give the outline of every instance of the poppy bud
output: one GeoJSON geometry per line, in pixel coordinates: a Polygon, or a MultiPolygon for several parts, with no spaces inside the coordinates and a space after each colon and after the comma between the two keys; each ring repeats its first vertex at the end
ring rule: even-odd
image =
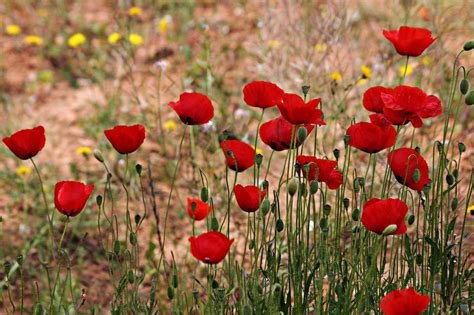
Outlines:
{"type": "Polygon", "coordinates": [[[459,142],[458,145],[458,149],[460,153],[462,153],[466,151],[466,147],[464,143],[463,142],[459,142]]]}
{"type": "Polygon", "coordinates": [[[104,163],[104,158],[100,150],[96,149],[94,149],[93,152],[94,157],[99,161],[99,162],[104,163]]]}
{"type": "Polygon", "coordinates": [[[365,178],[361,177],[357,178],[357,179],[362,187],[363,186],[365,185],[365,178]]]}
{"type": "Polygon", "coordinates": [[[255,244],[256,243],[252,240],[250,240],[249,245],[249,249],[252,250],[254,248],[255,244]]]}
{"type": "Polygon", "coordinates": [[[355,209],[354,209],[352,213],[352,217],[353,221],[358,221],[360,218],[360,210],[361,209],[357,208],[355,209]]]}
{"type": "Polygon", "coordinates": [[[474,49],[474,40],[469,40],[471,41],[467,41],[464,45],[463,48],[466,52],[467,51],[474,49]]]}
{"type": "Polygon", "coordinates": [[[412,225],[413,224],[415,220],[415,217],[412,213],[408,218],[408,219],[407,221],[409,225],[412,225]]]}
{"type": "Polygon", "coordinates": [[[267,180],[263,180],[261,184],[262,190],[267,190],[269,186],[269,182],[267,180]]]}
{"type": "Polygon", "coordinates": [[[310,192],[311,194],[315,194],[318,190],[318,183],[317,181],[313,181],[310,186],[310,192]]]}
{"type": "Polygon", "coordinates": [[[139,214],[136,214],[134,218],[136,226],[137,225],[140,223],[141,217],[139,214]]]}
{"type": "Polygon", "coordinates": [[[262,163],[263,159],[263,155],[259,154],[258,153],[255,157],[255,163],[256,163],[259,168],[262,163]]]}
{"type": "Polygon", "coordinates": [[[330,213],[331,209],[331,205],[327,204],[325,204],[323,208],[323,212],[327,217],[330,213]]]}
{"type": "Polygon", "coordinates": [[[214,231],[218,231],[219,229],[219,224],[217,220],[217,218],[213,217],[211,220],[211,230],[214,231]]]}
{"type": "Polygon", "coordinates": [[[219,283],[214,279],[213,278],[212,284],[213,285],[211,285],[213,289],[217,289],[219,287],[219,283]]]}
{"type": "Polygon", "coordinates": [[[102,205],[103,199],[102,195],[97,195],[96,198],[96,202],[99,207],[102,205]]]}
{"type": "Polygon", "coordinates": [[[304,142],[307,136],[307,131],[306,127],[300,127],[298,131],[298,140],[300,143],[304,142]]]}
{"type": "Polygon", "coordinates": [[[265,198],[262,202],[260,206],[260,209],[262,213],[262,216],[266,216],[266,215],[269,211],[270,207],[270,203],[268,199],[269,198],[265,198]]]}
{"type": "Polygon", "coordinates": [[[346,148],[349,144],[350,140],[350,135],[346,134],[344,137],[344,142],[346,148]]]}
{"type": "Polygon", "coordinates": [[[464,95],[468,92],[469,88],[469,81],[465,78],[463,78],[460,83],[460,90],[463,95],[464,95]]]}
{"type": "Polygon", "coordinates": [[[347,210],[349,206],[350,201],[346,196],[343,200],[343,204],[345,209],[347,210]]]}
{"type": "Polygon", "coordinates": [[[22,266],[24,261],[23,254],[22,256],[21,254],[17,256],[16,261],[17,261],[18,265],[22,266]]]}
{"type": "Polygon", "coordinates": [[[34,310],[34,314],[37,315],[43,315],[44,313],[44,311],[42,305],[39,303],[38,302],[35,306],[34,310]]]}
{"type": "Polygon", "coordinates": [[[306,96],[308,93],[310,89],[310,86],[302,86],[302,92],[305,97],[306,97],[306,96]]]}
{"type": "Polygon", "coordinates": [[[284,227],[284,224],[282,220],[280,219],[279,218],[276,222],[276,230],[279,232],[283,231],[284,227]]]}
{"type": "Polygon", "coordinates": [[[450,173],[449,172],[446,176],[446,181],[450,186],[454,184],[455,180],[453,175],[450,173]]]}
{"type": "Polygon", "coordinates": [[[114,253],[118,255],[120,252],[120,242],[117,240],[115,240],[113,244],[113,247],[114,253]]]}
{"type": "Polygon", "coordinates": [[[299,183],[297,178],[294,177],[288,181],[287,190],[290,196],[294,196],[295,194],[298,190],[299,183]]]}
{"type": "Polygon", "coordinates": [[[172,287],[170,286],[168,286],[167,293],[168,298],[171,300],[174,298],[174,291],[172,287]]]}
{"type": "Polygon", "coordinates": [[[418,183],[419,182],[421,177],[421,173],[419,169],[420,168],[415,168],[413,174],[413,179],[414,183],[418,183]]]}
{"type": "Polygon", "coordinates": [[[173,283],[173,287],[176,288],[178,287],[178,278],[176,274],[173,274],[172,283],[173,283]]]}
{"type": "Polygon", "coordinates": [[[417,151],[419,155],[420,153],[421,155],[421,148],[417,146],[415,148],[416,153],[417,151]]]}
{"type": "Polygon", "coordinates": [[[138,175],[141,175],[142,171],[142,165],[140,164],[136,164],[135,169],[136,167],[136,171],[138,175]]]}
{"type": "Polygon", "coordinates": [[[136,245],[137,243],[137,238],[135,233],[130,233],[129,239],[131,244],[132,245],[136,245]]]}
{"type": "Polygon", "coordinates": [[[388,226],[387,226],[382,233],[385,237],[386,236],[390,235],[397,230],[397,226],[396,224],[392,224],[388,226]]]}
{"type": "Polygon", "coordinates": [[[127,278],[129,283],[133,284],[135,280],[135,278],[134,274],[132,270],[129,270],[128,273],[127,278]]]}
{"type": "Polygon", "coordinates": [[[353,186],[354,192],[358,193],[360,190],[360,185],[358,180],[356,179],[354,182],[353,186]]]}
{"type": "Polygon", "coordinates": [[[458,200],[456,197],[452,200],[451,205],[451,209],[452,211],[456,210],[456,209],[458,205],[458,200]]]}
{"type": "Polygon", "coordinates": [[[206,187],[202,187],[201,192],[201,193],[200,197],[203,202],[207,202],[208,200],[208,189],[206,187]]]}
{"type": "Polygon", "coordinates": [[[474,104],[474,90],[469,91],[468,93],[465,97],[465,104],[469,106],[474,104]]]}
{"type": "Polygon", "coordinates": [[[415,260],[417,264],[418,265],[420,266],[423,262],[423,256],[419,254],[417,256],[416,254],[415,260]]]}
{"type": "Polygon", "coordinates": [[[340,150],[338,149],[334,149],[333,152],[334,155],[336,160],[338,160],[340,156],[340,150]]]}
{"type": "Polygon", "coordinates": [[[245,304],[243,310],[243,315],[252,315],[253,313],[253,311],[251,305],[247,304],[245,304]]]}
{"type": "Polygon", "coordinates": [[[319,224],[321,229],[323,230],[327,228],[328,223],[326,218],[323,218],[321,219],[319,224]]]}

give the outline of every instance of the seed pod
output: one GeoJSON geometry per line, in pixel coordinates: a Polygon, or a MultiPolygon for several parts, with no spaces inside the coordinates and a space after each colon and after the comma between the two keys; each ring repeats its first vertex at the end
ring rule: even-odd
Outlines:
{"type": "Polygon", "coordinates": [[[280,219],[279,218],[276,222],[276,230],[279,232],[283,231],[284,227],[284,224],[282,220],[280,219]]]}
{"type": "Polygon", "coordinates": [[[316,193],[318,190],[318,181],[314,180],[316,181],[311,182],[310,189],[310,194],[312,194],[312,195],[316,193]]]}
{"type": "Polygon", "coordinates": [[[137,238],[136,234],[132,232],[131,234],[130,232],[129,240],[131,244],[132,246],[133,244],[133,246],[137,244],[137,238]]]}
{"type": "Polygon", "coordinates": [[[327,228],[327,219],[325,218],[323,218],[321,219],[319,224],[321,229],[323,230],[327,228]]]}
{"type": "Polygon", "coordinates": [[[211,229],[214,231],[218,231],[219,227],[219,224],[217,218],[213,217],[212,216],[211,223],[211,229]]]}
{"type": "Polygon", "coordinates": [[[219,283],[214,279],[213,278],[212,284],[212,288],[215,289],[219,287],[219,283]]]}
{"type": "Polygon", "coordinates": [[[333,154],[334,154],[336,160],[338,160],[340,156],[340,150],[336,148],[336,149],[333,150],[333,154]]]}
{"type": "Polygon", "coordinates": [[[304,127],[300,127],[298,130],[298,139],[299,143],[303,143],[305,140],[307,136],[307,129],[304,127]]]}
{"type": "Polygon", "coordinates": [[[459,142],[458,145],[458,149],[460,153],[464,153],[466,151],[466,147],[464,143],[463,142],[459,142]]]}
{"type": "Polygon", "coordinates": [[[142,171],[142,169],[143,169],[141,164],[136,164],[135,168],[138,175],[141,175],[142,171]]]}
{"type": "Polygon", "coordinates": [[[350,201],[346,196],[343,200],[343,204],[345,209],[347,210],[349,206],[350,202],[350,201]]]}
{"type": "Polygon", "coordinates": [[[139,224],[141,220],[141,216],[140,214],[136,214],[134,218],[135,222],[136,226],[137,225],[139,224]]]}
{"type": "Polygon", "coordinates": [[[411,215],[409,216],[407,221],[409,225],[412,225],[413,224],[415,220],[415,216],[413,214],[409,214],[411,215]]]}
{"type": "Polygon", "coordinates": [[[470,90],[472,91],[469,91],[465,97],[465,104],[469,106],[474,104],[474,90],[470,90]]]}
{"type": "Polygon", "coordinates": [[[352,213],[352,217],[353,221],[358,221],[360,218],[360,212],[361,212],[359,208],[355,208],[352,213]]]}
{"type": "Polygon", "coordinates": [[[99,161],[99,162],[104,163],[104,158],[100,150],[96,149],[94,149],[93,152],[94,157],[99,161]]]}
{"type": "Polygon", "coordinates": [[[203,202],[207,202],[208,200],[208,189],[206,187],[202,187],[201,192],[201,193],[200,197],[203,202]]]}
{"type": "Polygon", "coordinates": [[[287,191],[290,196],[294,196],[295,194],[298,190],[299,183],[297,178],[293,177],[288,182],[287,187],[287,191]]]}
{"type": "Polygon", "coordinates": [[[267,190],[269,186],[269,182],[267,180],[263,180],[261,184],[261,186],[263,190],[267,190]]]}
{"type": "Polygon", "coordinates": [[[330,213],[331,209],[331,205],[327,204],[325,204],[323,208],[323,211],[324,215],[328,216],[330,213]]]}
{"type": "Polygon", "coordinates": [[[306,97],[306,96],[308,93],[310,89],[310,86],[308,86],[304,85],[306,86],[302,86],[302,92],[305,97],[306,97]]]}
{"type": "Polygon", "coordinates": [[[263,161],[263,155],[261,154],[256,154],[255,158],[255,162],[258,168],[259,167],[260,167],[263,161]]]}
{"type": "Polygon", "coordinates": [[[466,52],[467,51],[474,49],[474,40],[469,40],[471,41],[467,41],[464,45],[463,48],[466,52]]]}
{"type": "Polygon", "coordinates": [[[464,95],[468,92],[469,88],[469,81],[465,78],[463,78],[460,83],[460,90],[463,95],[464,95]]]}

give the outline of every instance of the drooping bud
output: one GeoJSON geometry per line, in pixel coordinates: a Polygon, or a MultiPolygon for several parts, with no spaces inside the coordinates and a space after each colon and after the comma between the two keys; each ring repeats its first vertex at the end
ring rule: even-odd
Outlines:
{"type": "Polygon", "coordinates": [[[216,231],[220,230],[219,229],[219,224],[217,218],[213,217],[212,216],[211,223],[211,230],[216,231]]]}
{"type": "Polygon", "coordinates": [[[293,197],[298,190],[299,182],[297,178],[293,177],[288,181],[287,188],[288,194],[293,197]]]}
{"type": "Polygon", "coordinates": [[[350,201],[346,196],[343,200],[343,204],[345,209],[347,210],[349,206],[350,202],[350,201]]]}
{"type": "Polygon", "coordinates": [[[279,232],[283,231],[284,227],[284,224],[282,220],[280,219],[279,218],[276,222],[276,230],[279,232]]]}
{"type": "Polygon", "coordinates": [[[463,48],[465,51],[469,51],[473,49],[474,49],[474,40],[469,40],[471,41],[467,41],[464,45],[463,48]]]}
{"type": "Polygon", "coordinates": [[[172,300],[174,297],[174,291],[172,287],[170,286],[168,286],[167,291],[167,295],[170,300],[172,300]]]}
{"type": "Polygon", "coordinates": [[[120,242],[117,240],[116,239],[113,243],[113,249],[115,254],[118,255],[120,252],[120,242]]]}
{"type": "Polygon", "coordinates": [[[327,204],[325,204],[323,208],[323,211],[324,215],[328,216],[330,213],[331,209],[331,205],[327,204]]]}
{"type": "Polygon", "coordinates": [[[16,259],[16,260],[18,264],[18,265],[22,266],[24,261],[24,259],[23,255],[19,254],[16,259]]]}
{"type": "Polygon", "coordinates": [[[96,202],[99,207],[101,207],[103,200],[103,199],[102,195],[97,195],[96,198],[96,202]]]}
{"type": "Polygon", "coordinates": [[[418,183],[420,181],[421,175],[420,169],[418,167],[416,168],[415,169],[413,173],[413,179],[414,183],[418,183]]]}
{"type": "Polygon", "coordinates": [[[304,127],[300,127],[298,130],[298,139],[299,143],[303,143],[306,139],[307,135],[307,129],[304,127]]]}
{"type": "Polygon", "coordinates": [[[136,167],[136,171],[138,175],[141,175],[142,171],[142,169],[143,169],[141,164],[136,164],[135,169],[136,167]]]}
{"type": "Polygon", "coordinates": [[[208,189],[206,187],[202,187],[200,197],[203,202],[207,202],[208,200],[208,189]]]}
{"type": "Polygon", "coordinates": [[[336,160],[338,160],[340,156],[340,150],[336,148],[336,149],[333,150],[333,154],[334,154],[336,160]]]}
{"type": "Polygon", "coordinates": [[[463,142],[459,142],[458,145],[458,149],[460,153],[462,153],[466,151],[466,147],[464,143],[463,142]]]}
{"type": "Polygon", "coordinates": [[[465,78],[463,78],[460,83],[460,90],[463,95],[464,95],[468,92],[469,88],[469,81],[465,78]]]}
{"type": "Polygon", "coordinates": [[[465,97],[465,104],[469,106],[474,104],[474,90],[470,90],[465,97]]]}
{"type": "Polygon", "coordinates": [[[135,222],[136,226],[137,225],[139,224],[141,220],[141,216],[140,214],[136,214],[134,218],[135,222]]]}
{"type": "Polygon", "coordinates": [[[100,150],[96,149],[94,149],[93,152],[94,157],[99,161],[99,162],[104,163],[104,158],[100,150]]]}
{"type": "Polygon", "coordinates": [[[311,194],[315,194],[318,190],[319,184],[317,183],[319,182],[315,180],[315,181],[312,182],[310,186],[310,192],[311,194]]]}
{"type": "Polygon", "coordinates": [[[409,225],[412,225],[413,224],[415,220],[415,216],[412,214],[410,214],[407,221],[409,225]]]}
{"type": "Polygon", "coordinates": [[[392,225],[387,226],[384,230],[382,234],[385,236],[391,235],[393,233],[397,230],[397,225],[395,224],[390,224],[392,225]]]}

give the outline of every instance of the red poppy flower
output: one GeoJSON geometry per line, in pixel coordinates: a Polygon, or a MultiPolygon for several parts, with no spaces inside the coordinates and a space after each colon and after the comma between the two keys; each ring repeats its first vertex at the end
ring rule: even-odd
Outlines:
{"type": "Polygon", "coordinates": [[[208,123],[212,119],[214,115],[214,108],[209,98],[205,95],[199,93],[193,92],[190,93],[186,92],[181,94],[177,102],[169,102],[169,106],[174,109],[180,118],[183,123],[189,125],[200,125],[208,123]]]}
{"type": "Polygon", "coordinates": [[[430,301],[429,296],[420,294],[415,291],[411,286],[410,288],[406,289],[395,290],[387,294],[380,302],[380,308],[384,315],[417,315],[421,314],[428,308],[430,301]]]}
{"type": "Polygon", "coordinates": [[[81,212],[90,196],[94,188],[94,185],[86,185],[80,182],[74,181],[64,181],[56,183],[55,188],[55,206],[58,211],[63,214],[67,216],[72,217],[77,216],[81,212]]]}
{"type": "Polygon", "coordinates": [[[266,108],[276,106],[281,103],[281,99],[284,93],[284,91],[275,84],[270,82],[262,81],[255,81],[248,84],[243,88],[244,100],[246,104],[253,107],[266,108]]]}
{"type": "Polygon", "coordinates": [[[239,140],[225,140],[220,143],[222,151],[223,151],[226,159],[226,163],[229,168],[233,170],[238,172],[242,172],[249,168],[254,164],[255,160],[255,151],[253,147],[246,143],[239,140]],[[229,155],[229,151],[232,152],[233,156],[229,155]]]}
{"type": "MultiPolygon", "coordinates": [[[[292,128],[293,125],[289,123],[286,119],[280,116],[278,118],[268,121],[262,124],[260,128],[259,134],[262,141],[276,151],[281,151],[289,149],[291,144],[292,128]]],[[[305,127],[308,135],[309,135],[315,126],[311,124],[308,124],[303,127],[305,127]]],[[[296,140],[295,147],[301,146],[301,143],[296,135],[296,140]]],[[[295,132],[298,132],[297,128],[295,132]]]]}
{"type": "Polygon", "coordinates": [[[320,98],[311,100],[305,104],[304,100],[300,96],[295,94],[285,93],[282,98],[282,103],[278,105],[278,107],[282,115],[286,120],[292,124],[296,125],[303,124],[311,124],[324,125],[326,124],[321,117],[322,117],[323,113],[320,109],[317,108],[320,102],[320,98]]]}
{"type": "Polygon", "coordinates": [[[370,116],[371,122],[363,122],[357,123],[349,127],[346,132],[350,136],[349,141],[349,145],[367,153],[375,153],[390,147],[394,145],[396,136],[396,131],[389,121],[386,120],[382,114],[374,114],[370,116]]]}
{"type": "Polygon", "coordinates": [[[23,160],[29,159],[37,155],[39,151],[41,151],[45,144],[45,130],[43,126],[38,126],[31,129],[24,129],[17,132],[8,137],[3,138],[3,141],[8,148],[19,158],[23,160]]]}
{"type": "Polygon", "coordinates": [[[315,180],[326,183],[329,189],[337,189],[341,185],[343,180],[342,175],[340,171],[336,169],[337,163],[336,161],[321,159],[311,156],[305,156],[301,155],[297,157],[297,163],[300,167],[303,172],[303,176],[311,181],[315,180]],[[307,175],[304,169],[304,165],[306,165],[309,164],[309,172],[307,175]]]}
{"type": "Polygon", "coordinates": [[[144,126],[140,124],[129,126],[123,125],[115,126],[114,128],[104,131],[105,135],[114,148],[121,154],[128,154],[133,152],[137,150],[141,145],[144,141],[145,137],[145,130],[144,126]]]}
{"type": "Polygon", "coordinates": [[[387,161],[394,175],[398,182],[414,190],[421,191],[425,185],[430,182],[428,172],[429,172],[427,163],[423,157],[415,150],[410,148],[401,148],[388,153],[387,157],[387,161]],[[420,177],[417,181],[414,177],[415,169],[418,169],[420,173],[420,177]]]}
{"type": "Polygon", "coordinates": [[[187,210],[189,217],[197,221],[204,220],[211,211],[211,209],[208,203],[204,202],[199,199],[189,198],[188,196],[187,201],[187,210]],[[195,206],[194,212],[193,209],[193,203],[195,206]]]}
{"type": "Polygon", "coordinates": [[[436,96],[430,95],[429,96],[420,89],[416,87],[401,85],[392,90],[380,93],[384,104],[383,112],[385,117],[395,125],[403,125],[411,122],[414,128],[420,128],[423,124],[422,118],[427,118],[439,116],[442,111],[442,105],[440,100],[436,96]]]}
{"type": "Polygon", "coordinates": [[[244,186],[237,184],[234,188],[235,197],[239,206],[243,211],[248,212],[254,212],[258,210],[261,202],[265,197],[267,191],[265,190],[261,191],[257,186],[250,185],[244,186]]]}
{"type": "Polygon", "coordinates": [[[389,30],[391,31],[384,30],[383,34],[392,44],[396,50],[400,55],[416,57],[422,54],[424,50],[430,46],[439,37],[432,37],[432,32],[427,29],[410,27],[405,26],[401,26],[399,30],[389,30]]]}
{"type": "Polygon", "coordinates": [[[366,229],[375,233],[381,235],[388,226],[396,224],[397,228],[391,235],[406,233],[407,228],[405,224],[405,217],[408,211],[408,206],[401,200],[392,198],[383,200],[378,198],[373,198],[365,203],[362,214],[362,222],[366,229]]]}
{"type": "Polygon", "coordinates": [[[381,93],[388,93],[392,89],[381,86],[374,86],[365,91],[364,95],[363,96],[363,105],[368,111],[378,113],[383,113],[384,105],[384,104],[381,97],[381,93]]]}
{"type": "Polygon", "coordinates": [[[199,260],[205,263],[210,264],[216,264],[222,261],[225,257],[229,251],[230,247],[234,240],[233,239],[229,240],[224,234],[214,231],[204,233],[196,237],[190,237],[189,241],[191,245],[191,252],[194,257],[199,260]]]}

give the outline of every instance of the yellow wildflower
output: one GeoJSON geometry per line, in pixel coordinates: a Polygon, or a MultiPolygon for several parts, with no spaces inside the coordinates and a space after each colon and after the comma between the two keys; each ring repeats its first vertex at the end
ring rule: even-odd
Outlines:
{"type": "Polygon", "coordinates": [[[269,47],[273,49],[277,49],[281,46],[281,42],[278,40],[269,40],[268,43],[269,47]]]}
{"type": "Polygon", "coordinates": [[[255,150],[255,154],[258,155],[263,155],[263,150],[259,148],[256,148],[255,150]]]}
{"type": "Polygon", "coordinates": [[[17,35],[21,33],[21,29],[18,25],[10,24],[12,25],[7,25],[5,30],[8,35],[17,35]]]}
{"type": "Polygon", "coordinates": [[[360,70],[362,74],[363,78],[368,79],[370,79],[372,76],[372,72],[371,68],[365,65],[362,65],[360,68],[360,70]]]}
{"type": "Polygon", "coordinates": [[[80,33],[74,33],[68,40],[68,45],[73,48],[76,48],[86,42],[86,38],[84,34],[80,33]]]}
{"type": "Polygon", "coordinates": [[[164,124],[164,128],[169,131],[175,130],[177,128],[177,124],[172,120],[166,120],[164,124]]]}
{"type": "Polygon", "coordinates": [[[363,85],[367,84],[368,80],[369,79],[359,79],[357,83],[359,86],[363,86],[363,85]]]}
{"type": "Polygon", "coordinates": [[[428,56],[424,56],[421,60],[422,64],[426,66],[428,66],[432,64],[432,58],[428,56]]]}
{"type": "Polygon", "coordinates": [[[128,39],[130,43],[136,46],[138,46],[142,44],[143,42],[143,38],[142,36],[138,34],[133,33],[129,35],[128,39]]]}
{"type": "Polygon", "coordinates": [[[87,146],[83,146],[76,149],[77,154],[81,155],[86,156],[92,153],[92,149],[89,147],[87,146]]]}
{"type": "Polygon", "coordinates": [[[340,81],[342,80],[342,76],[340,72],[336,71],[337,72],[332,72],[330,75],[331,79],[335,81],[340,81]]]}
{"type": "Polygon", "coordinates": [[[168,23],[169,25],[168,19],[164,18],[160,19],[158,28],[159,32],[159,33],[164,34],[166,31],[168,27],[168,23]]]}
{"type": "Polygon", "coordinates": [[[38,36],[33,35],[29,35],[24,38],[24,40],[27,44],[39,46],[43,45],[44,42],[42,38],[38,36]]]}
{"type": "Polygon", "coordinates": [[[139,7],[134,6],[134,7],[129,8],[128,10],[128,14],[131,16],[138,16],[142,14],[142,9],[139,7]]]}
{"type": "Polygon", "coordinates": [[[327,45],[322,43],[317,43],[314,47],[314,48],[317,53],[322,53],[326,51],[327,47],[327,45]]]}
{"type": "Polygon", "coordinates": [[[413,68],[412,65],[408,64],[409,65],[404,65],[399,68],[399,72],[400,76],[408,76],[413,72],[413,68]]]}
{"type": "Polygon", "coordinates": [[[474,216],[474,205],[472,205],[468,207],[467,210],[467,214],[472,215],[470,216],[474,216]]]}
{"type": "Polygon", "coordinates": [[[29,175],[31,172],[32,171],[30,167],[25,165],[20,165],[22,166],[17,167],[16,172],[19,177],[23,177],[29,175]]]}
{"type": "Polygon", "coordinates": [[[109,44],[114,45],[119,41],[122,37],[119,33],[115,32],[113,33],[108,36],[108,40],[109,44]]]}

